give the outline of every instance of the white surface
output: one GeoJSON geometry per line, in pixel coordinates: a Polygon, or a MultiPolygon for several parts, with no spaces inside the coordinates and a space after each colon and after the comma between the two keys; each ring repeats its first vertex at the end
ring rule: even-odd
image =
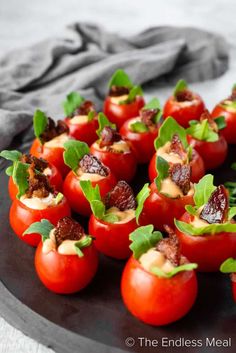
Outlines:
{"type": "MultiPolygon", "coordinates": [[[[218,32],[226,36],[231,46],[231,57],[230,70],[223,76],[215,81],[193,84],[191,87],[200,93],[204,98],[209,108],[213,107],[214,103],[228,95],[231,87],[236,80],[236,23],[235,19],[236,5],[236,0],[199,0],[195,1],[181,0],[170,0],[166,1],[156,0],[139,0],[133,1],[121,0],[117,1],[105,0],[42,0],[38,1],[28,0],[0,0],[0,54],[17,47],[23,47],[50,36],[58,35],[65,25],[77,21],[97,22],[112,31],[116,31],[123,34],[132,34],[151,26],[168,25],[179,25],[194,26],[218,32]]],[[[44,347],[13,328],[0,318],[0,353],[48,353],[52,351],[44,347]]],[[[164,102],[171,89],[165,89],[154,93],[164,102]]]]}

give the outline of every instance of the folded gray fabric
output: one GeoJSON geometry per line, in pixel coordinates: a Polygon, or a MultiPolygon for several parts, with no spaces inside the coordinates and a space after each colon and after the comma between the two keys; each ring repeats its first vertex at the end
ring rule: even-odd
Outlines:
{"type": "Polygon", "coordinates": [[[95,101],[101,109],[101,100],[107,91],[107,82],[115,70],[119,68],[126,70],[136,84],[144,84],[162,77],[171,82],[183,77],[190,82],[215,78],[225,72],[228,66],[228,50],[226,42],[221,36],[194,28],[162,27],[151,28],[137,35],[125,38],[108,32],[101,28],[94,25],[77,23],[66,28],[63,38],[56,38],[43,41],[28,48],[19,49],[5,55],[0,61],[0,149],[6,148],[14,137],[31,125],[33,112],[38,107],[54,118],[61,118],[63,114],[60,104],[71,90],[79,90],[82,95],[95,101]]]}

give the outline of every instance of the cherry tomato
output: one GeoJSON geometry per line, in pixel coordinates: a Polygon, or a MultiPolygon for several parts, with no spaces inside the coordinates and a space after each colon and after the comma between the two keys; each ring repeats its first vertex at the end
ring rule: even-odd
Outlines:
{"type": "Polygon", "coordinates": [[[129,141],[137,159],[138,163],[148,163],[150,160],[155,151],[154,142],[158,134],[158,127],[157,127],[153,130],[148,130],[150,131],[140,133],[134,132],[129,128],[132,119],[128,119],[122,126],[120,130],[120,133],[124,139],[129,141]]]}
{"type": "Polygon", "coordinates": [[[178,198],[170,198],[158,192],[157,188],[154,182],[150,186],[150,194],[144,203],[143,209],[139,219],[140,224],[143,225],[153,224],[155,228],[159,230],[164,231],[163,225],[168,225],[172,227],[174,226],[174,219],[180,217],[185,211],[185,205],[194,205],[193,195],[186,195],[182,197],[178,198]]]}
{"type": "MultiPolygon", "coordinates": [[[[211,272],[218,271],[221,265],[227,258],[235,256],[236,252],[236,233],[226,233],[224,232],[212,235],[208,234],[197,236],[188,235],[176,230],[176,234],[181,242],[181,247],[183,255],[187,257],[189,261],[198,263],[198,270],[204,272],[211,272]]],[[[179,219],[184,222],[189,223],[193,220],[193,216],[192,216],[186,212],[179,219]]]]}
{"type": "Polygon", "coordinates": [[[135,100],[131,103],[127,104],[121,104],[113,103],[112,101],[112,97],[107,96],[104,103],[104,113],[108,118],[111,122],[115,123],[118,129],[122,126],[125,121],[131,118],[136,117],[139,115],[139,111],[145,104],[144,98],[141,96],[136,96],[135,100]]]}
{"type": "Polygon", "coordinates": [[[227,143],[225,139],[221,134],[218,141],[213,142],[201,141],[189,136],[188,138],[189,142],[202,158],[204,162],[205,169],[207,170],[216,168],[220,166],[225,160],[227,156],[228,148],[228,147],[227,143]]]}
{"type": "Polygon", "coordinates": [[[97,143],[95,143],[91,145],[90,150],[91,154],[92,154],[97,157],[100,161],[110,169],[112,173],[116,178],[118,180],[124,180],[127,182],[131,181],[135,174],[137,165],[137,162],[133,151],[131,150],[128,152],[115,152],[102,150],[97,147],[97,143]]]}
{"type": "Polygon", "coordinates": [[[148,324],[158,326],[165,325],[180,319],[190,310],[196,300],[197,292],[197,279],[194,271],[187,271],[181,272],[170,278],[161,278],[145,270],[138,261],[132,256],[126,264],[122,275],[121,286],[121,292],[124,303],[129,311],[140,320],[148,324]]]}
{"type": "Polygon", "coordinates": [[[221,130],[222,135],[225,137],[226,141],[230,144],[236,144],[236,133],[235,135],[236,127],[236,110],[235,112],[228,110],[225,108],[219,103],[213,110],[211,115],[212,115],[213,118],[216,118],[220,116],[224,116],[225,118],[226,124],[227,124],[225,128],[221,130]]]}
{"type": "MultiPolygon", "coordinates": [[[[192,158],[190,162],[191,170],[191,180],[193,183],[197,183],[205,174],[205,170],[204,163],[202,158],[197,151],[193,150],[192,154],[192,158]]],[[[156,155],[155,153],[151,160],[149,166],[149,178],[151,182],[155,179],[157,175],[156,166],[156,155]]]]}
{"type": "Polygon", "coordinates": [[[35,266],[37,274],[44,285],[50,290],[56,293],[63,294],[68,294],[78,292],[89,284],[93,278],[97,270],[98,264],[98,256],[94,245],[83,248],[84,257],[79,257],[76,255],[62,255],[55,251],[51,251],[45,254],[42,250],[42,242],[40,242],[35,253],[35,266]]]}
{"type": "MultiPolygon", "coordinates": [[[[51,173],[48,177],[50,184],[54,187],[56,191],[62,191],[62,184],[63,182],[62,177],[58,170],[55,166],[51,165],[48,167],[51,169],[51,173]]],[[[9,178],[8,189],[11,200],[13,200],[15,199],[18,192],[18,188],[17,187],[14,183],[12,177],[9,178]]]]}
{"type": "Polygon", "coordinates": [[[69,128],[69,132],[70,136],[71,136],[77,140],[79,140],[85,142],[90,146],[91,144],[97,140],[97,135],[96,131],[98,128],[98,122],[97,118],[95,118],[90,121],[83,123],[76,124],[72,124],[70,118],[66,118],[65,121],[67,125],[69,128]]]}
{"type": "MultiPolygon", "coordinates": [[[[91,210],[89,203],[84,195],[82,190],[80,186],[80,181],[79,177],[75,175],[74,171],[70,171],[66,177],[63,186],[63,193],[67,199],[73,211],[85,216],[90,216],[91,210]]],[[[108,176],[105,177],[97,181],[91,181],[93,187],[99,185],[101,197],[103,197],[115,186],[117,182],[115,177],[109,172],[108,176]]]]}
{"type": "Polygon", "coordinates": [[[92,214],[89,221],[89,234],[95,237],[94,243],[97,249],[102,253],[108,256],[118,259],[124,259],[128,258],[131,254],[131,250],[129,248],[130,243],[129,238],[129,234],[135,230],[137,226],[135,218],[125,223],[109,223],[101,220],[97,218],[92,214]]]}
{"type": "Polygon", "coordinates": [[[232,289],[234,301],[236,302],[236,273],[235,273],[231,274],[232,289]]]}
{"type": "Polygon", "coordinates": [[[186,128],[189,126],[189,121],[192,120],[199,120],[201,115],[205,109],[205,105],[201,97],[198,95],[194,93],[194,100],[192,101],[182,102],[178,102],[174,96],[171,96],[166,102],[163,109],[163,117],[166,118],[170,116],[172,116],[178,123],[179,124],[186,128]]]}
{"type": "Polygon", "coordinates": [[[15,234],[22,240],[26,243],[34,247],[38,245],[42,237],[38,234],[29,234],[23,235],[24,232],[32,223],[40,221],[41,219],[45,219],[49,220],[52,224],[56,225],[60,218],[71,215],[70,207],[65,197],[64,197],[61,202],[57,205],[49,207],[45,209],[40,210],[32,209],[23,204],[20,200],[16,198],[13,202],[10,209],[10,224],[15,234]]]}

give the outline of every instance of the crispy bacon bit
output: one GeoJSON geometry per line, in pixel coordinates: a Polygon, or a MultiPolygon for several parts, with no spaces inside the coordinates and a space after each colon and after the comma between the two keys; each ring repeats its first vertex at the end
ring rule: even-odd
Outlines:
{"type": "Polygon", "coordinates": [[[215,223],[224,223],[227,219],[229,203],[228,198],[228,194],[226,189],[223,185],[219,185],[216,189],[211,195],[207,203],[202,210],[199,216],[199,218],[203,219],[204,220],[210,224],[215,223]]]}
{"type": "Polygon", "coordinates": [[[187,160],[187,153],[178,135],[179,134],[174,134],[172,138],[170,148],[170,152],[177,154],[183,161],[187,160]]]}
{"type": "Polygon", "coordinates": [[[190,91],[186,89],[187,90],[180,91],[176,93],[175,97],[178,102],[192,101],[194,98],[194,97],[191,91],[190,91]]]}
{"type": "Polygon", "coordinates": [[[134,194],[132,188],[124,181],[119,181],[116,185],[105,197],[105,204],[107,209],[113,207],[117,207],[120,211],[124,211],[128,209],[136,209],[136,202],[134,194]]]}
{"type": "Polygon", "coordinates": [[[29,186],[27,192],[26,190],[26,195],[28,198],[35,197],[42,198],[47,197],[50,193],[54,193],[54,189],[50,184],[48,179],[45,175],[41,174],[37,174],[35,171],[35,166],[33,162],[29,167],[28,171],[29,175],[28,180],[29,186]]]}
{"type": "Polygon", "coordinates": [[[105,126],[102,131],[99,145],[101,148],[106,146],[110,146],[115,142],[117,142],[121,140],[121,135],[114,129],[108,126],[105,126]]]}
{"type": "Polygon", "coordinates": [[[170,166],[169,173],[171,180],[180,188],[184,195],[187,195],[191,187],[191,181],[190,183],[191,173],[191,168],[189,164],[183,165],[182,165],[179,163],[178,163],[170,166]]]}
{"type": "Polygon", "coordinates": [[[81,169],[84,173],[98,174],[105,177],[106,176],[109,174],[109,169],[96,157],[92,155],[88,154],[86,154],[81,160],[79,163],[79,165],[81,169]]]}
{"type": "Polygon", "coordinates": [[[41,158],[36,158],[38,157],[33,156],[30,154],[23,154],[21,158],[21,162],[28,164],[32,164],[33,163],[35,167],[35,169],[42,173],[48,166],[48,162],[45,160],[41,158]]]}
{"type": "Polygon", "coordinates": [[[109,96],[112,97],[118,97],[124,95],[128,95],[130,91],[131,90],[127,87],[123,86],[112,86],[109,91],[109,96]]]}
{"type": "Polygon", "coordinates": [[[214,132],[218,132],[218,127],[215,121],[211,116],[209,111],[206,108],[201,115],[200,118],[201,123],[202,121],[207,119],[209,124],[211,128],[214,132]]]}
{"type": "Polygon", "coordinates": [[[172,228],[167,225],[164,225],[164,230],[168,233],[169,237],[163,239],[158,242],[156,249],[166,256],[166,258],[175,266],[179,266],[180,264],[181,255],[180,248],[180,244],[178,238],[172,228]]]}
{"type": "Polygon", "coordinates": [[[72,240],[76,241],[80,240],[83,236],[84,234],[84,230],[80,224],[71,218],[69,217],[64,217],[58,221],[57,225],[54,232],[57,247],[65,240],[72,240]]]}
{"type": "Polygon", "coordinates": [[[148,127],[150,127],[157,124],[155,122],[154,119],[155,117],[159,112],[161,110],[157,109],[141,109],[139,115],[140,113],[141,121],[148,127]]]}
{"type": "Polygon", "coordinates": [[[94,105],[92,101],[87,101],[89,100],[85,101],[72,113],[71,117],[73,117],[79,115],[83,115],[87,116],[90,112],[94,112],[96,114],[95,106],[94,105]]]}
{"type": "Polygon", "coordinates": [[[41,135],[40,138],[42,142],[43,143],[44,143],[51,140],[56,137],[64,133],[68,133],[69,132],[69,128],[68,127],[64,121],[60,120],[57,121],[57,125],[49,116],[48,120],[48,124],[45,130],[41,135]]]}

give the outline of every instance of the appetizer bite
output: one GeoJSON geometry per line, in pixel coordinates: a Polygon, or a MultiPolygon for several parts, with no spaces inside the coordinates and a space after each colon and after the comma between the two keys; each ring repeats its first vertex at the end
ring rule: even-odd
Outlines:
{"type": "Polygon", "coordinates": [[[30,153],[38,158],[42,158],[46,160],[53,165],[55,165],[61,173],[63,177],[69,172],[69,168],[64,164],[63,156],[64,148],[64,143],[70,139],[69,133],[69,129],[65,122],[58,120],[57,125],[51,118],[47,118],[45,114],[41,110],[36,110],[33,119],[34,130],[36,138],[31,146],[30,153]]]}
{"type": "Polygon", "coordinates": [[[81,187],[86,197],[90,203],[93,214],[91,216],[89,222],[89,233],[96,238],[94,242],[97,249],[102,253],[108,256],[118,259],[125,259],[130,255],[130,251],[129,247],[130,243],[129,239],[129,235],[137,226],[135,217],[136,201],[131,187],[124,181],[119,181],[115,187],[102,199],[99,190],[99,186],[93,187],[91,181],[81,181],[81,187]]]}
{"type": "Polygon", "coordinates": [[[158,135],[158,131],[160,124],[159,122],[162,115],[162,113],[159,101],[155,97],[139,111],[139,115],[137,117],[127,120],[122,126],[120,130],[120,134],[124,139],[129,141],[136,156],[138,163],[148,163],[153,155],[155,151],[154,145],[154,141],[158,135]]]}
{"type": "Polygon", "coordinates": [[[38,158],[29,154],[23,154],[19,151],[13,150],[12,151],[8,150],[5,150],[0,153],[0,157],[2,157],[12,162],[12,165],[6,169],[6,173],[9,177],[8,189],[11,200],[15,199],[18,192],[17,184],[15,186],[12,176],[14,165],[13,167],[14,162],[19,161],[25,164],[33,165],[35,170],[45,175],[48,179],[51,186],[55,188],[56,191],[61,191],[62,187],[62,179],[61,175],[55,166],[51,165],[45,160],[41,158],[38,158]]]}
{"type": "Polygon", "coordinates": [[[232,291],[234,300],[236,303],[236,259],[230,258],[226,260],[225,261],[222,265],[221,264],[220,271],[223,273],[229,273],[231,278],[232,286],[232,291]]]}
{"type": "Polygon", "coordinates": [[[109,192],[116,183],[116,179],[110,171],[110,169],[100,162],[98,158],[90,154],[90,150],[87,144],[83,142],[70,140],[64,144],[65,149],[64,156],[65,164],[69,166],[71,170],[67,175],[64,181],[63,188],[63,192],[69,203],[73,211],[85,216],[90,216],[91,212],[90,204],[89,203],[84,195],[80,184],[82,180],[90,180],[93,187],[97,185],[99,186],[100,192],[102,197],[109,192]]]}
{"type": "Polygon", "coordinates": [[[205,105],[201,97],[197,94],[189,90],[187,83],[183,80],[177,81],[173,94],[166,102],[163,109],[163,117],[166,118],[171,116],[182,126],[186,128],[189,126],[189,121],[194,120],[199,120],[201,115],[205,109],[205,105]]]}
{"type": "Polygon", "coordinates": [[[191,182],[198,182],[202,178],[205,173],[204,163],[202,158],[195,149],[190,146],[187,141],[187,135],[186,130],[182,127],[171,117],[169,118],[165,120],[161,127],[157,138],[154,143],[156,152],[150,162],[149,167],[149,178],[151,182],[155,179],[157,175],[156,162],[157,157],[159,156],[165,159],[171,165],[178,163],[182,165],[190,165],[191,169],[191,182]]]}
{"type": "Polygon", "coordinates": [[[69,217],[64,217],[59,220],[56,225],[51,223],[47,220],[43,219],[39,222],[33,223],[25,232],[29,237],[33,233],[40,234],[41,240],[35,254],[35,267],[39,278],[42,282],[50,291],[61,294],[71,294],[79,291],[88,285],[93,278],[97,270],[98,264],[98,257],[97,252],[93,244],[93,239],[90,235],[86,235],[81,225],[69,217]]]}
{"type": "Polygon", "coordinates": [[[90,146],[97,138],[96,130],[98,129],[97,113],[95,109],[95,105],[90,101],[84,99],[79,93],[75,92],[71,92],[67,97],[66,101],[63,103],[64,111],[66,116],[65,121],[69,129],[69,134],[74,138],[81,141],[85,142],[90,146]]]}
{"type": "Polygon", "coordinates": [[[97,132],[99,138],[96,142],[91,145],[90,150],[91,154],[98,158],[103,164],[110,168],[111,172],[113,173],[117,180],[124,180],[128,182],[131,181],[135,174],[137,165],[137,161],[134,153],[128,141],[125,141],[117,131],[115,125],[110,123],[106,116],[102,113],[99,113],[98,118],[99,124],[99,128],[97,132]]]}
{"type": "Polygon", "coordinates": [[[229,198],[227,189],[222,184],[217,187],[213,185],[213,175],[206,175],[201,179],[199,183],[194,185],[194,206],[190,205],[186,205],[186,212],[178,219],[174,221],[177,228],[176,232],[181,244],[182,252],[189,260],[197,263],[199,271],[208,272],[218,271],[223,261],[236,254],[236,225],[233,219],[236,213],[236,207],[229,207],[229,198]]]}
{"type": "Polygon", "coordinates": [[[108,95],[105,100],[104,105],[104,114],[108,117],[110,121],[116,124],[119,129],[126,120],[138,116],[140,110],[145,104],[142,90],[140,86],[134,86],[129,77],[122,69],[118,69],[113,75],[109,83],[109,91],[108,95]]]}
{"type": "Polygon", "coordinates": [[[230,96],[222,101],[216,105],[212,112],[212,116],[214,119],[219,117],[220,116],[224,116],[226,124],[226,127],[222,130],[222,134],[225,138],[226,140],[229,144],[235,144],[236,142],[236,132],[235,134],[236,128],[236,85],[234,85],[232,89],[232,92],[230,96]]]}
{"type": "Polygon", "coordinates": [[[59,193],[51,186],[47,177],[43,174],[34,169],[34,164],[25,164],[19,161],[15,161],[12,176],[14,184],[17,186],[18,191],[16,199],[13,202],[10,209],[10,225],[17,236],[26,243],[32,246],[37,246],[41,238],[39,234],[28,235],[24,235],[25,230],[33,223],[44,218],[55,224],[57,223],[59,219],[65,216],[70,216],[70,208],[66,199],[63,194],[59,193]]]}
{"type": "Polygon", "coordinates": [[[219,117],[214,120],[207,109],[202,114],[199,121],[190,121],[190,127],[186,129],[188,135],[188,140],[190,144],[200,155],[204,161],[204,165],[206,170],[213,169],[219,167],[225,160],[227,155],[228,147],[227,143],[224,137],[221,133],[220,130],[225,128],[225,121],[224,117],[219,117]]]}
{"type": "Polygon", "coordinates": [[[129,311],[140,320],[147,324],[158,326],[169,324],[181,318],[188,313],[195,301],[197,294],[197,281],[194,269],[198,266],[193,263],[189,263],[187,259],[181,255],[180,246],[178,239],[172,229],[168,227],[164,228],[169,234],[168,238],[163,239],[161,233],[153,230],[153,225],[148,225],[137,229],[129,235],[132,242],[130,246],[133,254],[126,264],[122,275],[121,286],[121,292],[124,303],[129,311]]]}

